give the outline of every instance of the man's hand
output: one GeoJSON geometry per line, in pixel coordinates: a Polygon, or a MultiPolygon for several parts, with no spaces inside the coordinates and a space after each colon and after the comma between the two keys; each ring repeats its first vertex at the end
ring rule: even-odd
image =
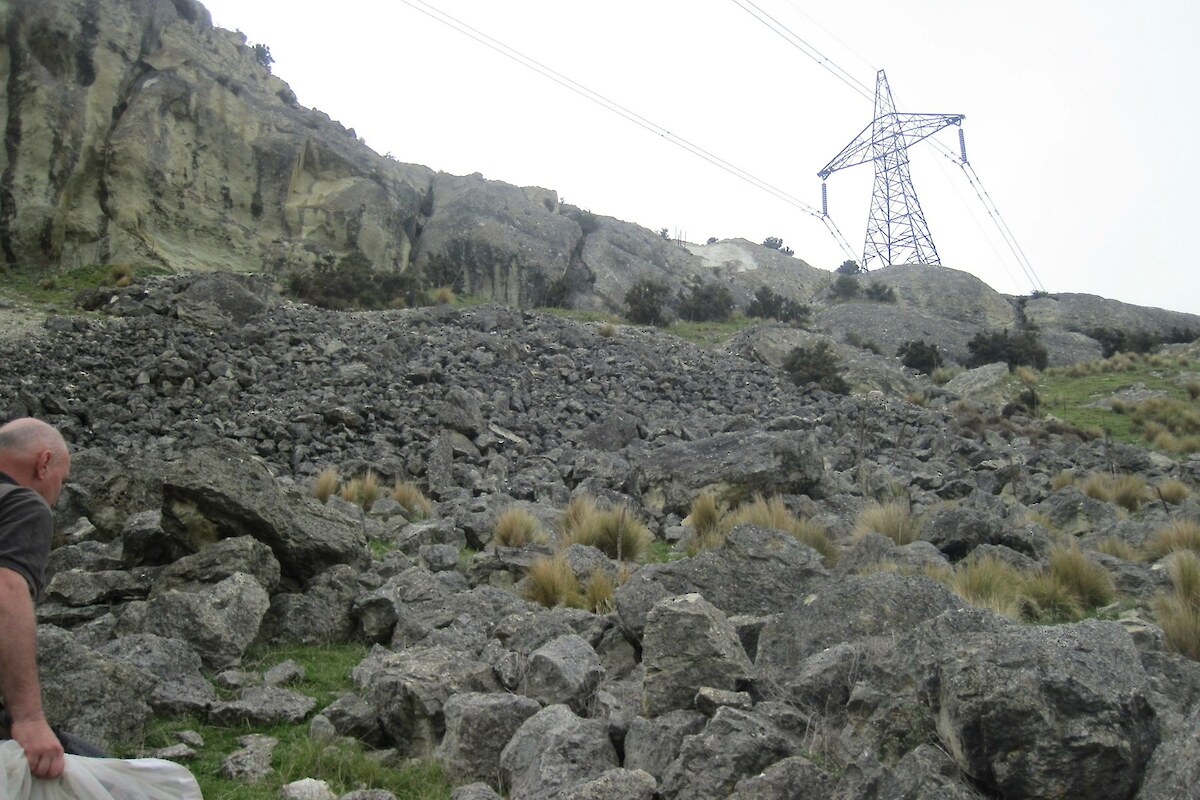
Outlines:
{"type": "Polygon", "coordinates": [[[44,779],[56,778],[62,775],[65,766],[64,753],[61,743],[44,719],[23,721],[13,720],[11,727],[11,737],[21,745],[25,753],[32,774],[35,778],[44,779]]]}

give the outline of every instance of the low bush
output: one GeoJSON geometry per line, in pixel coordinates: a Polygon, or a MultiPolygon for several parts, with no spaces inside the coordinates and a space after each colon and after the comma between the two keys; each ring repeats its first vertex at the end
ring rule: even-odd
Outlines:
{"type": "Polygon", "coordinates": [[[1049,354],[1034,331],[1024,331],[1010,336],[1007,329],[999,332],[978,332],[967,344],[970,357],[967,365],[972,368],[998,362],[1006,362],[1011,370],[1022,365],[1030,366],[1039,370],[1046,369],[1049,354]]]}
{"type": "Polygon", "coordinates": [[[889,537],[899,545],[905,545],[916,541],[920,534],[920,525],[918,520],[912,516],[907,504],[899,502],[891,502],[883,504],[876,503],[864,509],[857,515],[853,534],[860,537],[870,532],[876,532],[889,537]]]}
{"type": "Polygon", "coordinates": [[[288,285],[292,294],[299,299],[314,305],[336,310],[357,309],[375,310],[396,307],[426,305],[427,299],[421,282],[413,273],[384,270],[376,271],[369,258],[361,251],[355,250],[341,258],[336,265],[323,264],[308,272],[295,272],[288,277],[288,285]]]}
{"type": "Polygon", "coordinates": [[[861,289],[857,280],[850,275],[842,274],[836,278],[830,289],[833,298],[839,300],[850,300],[858,297],[861,289]]]}
{"type": "Polygon", "coordinates": [[[669,296],[670,290],[666,284],[652,279],[642,279],[635,283],[626,293],[624,299],[627,309],[626,318],[637,324],[648,324],[662,327],[667,324],[664,305],[669,296]]]}
{"type": "Polygon", "coordinates": [[[910,340],[898,348],[896,355],[900,358],[903,365],[928,375],[932,375],[934,371],[943,366],[943,361],[936,344],[928,344],[923,340],[910,340]]]}
{"type": "Polygon", "coordinates": [[[811,315],[811,308],[807,305],[793,300],[773,291],[768,287],[762,284],[755,292],[754,297],[746,309],[747,316],[763,319],[772,319],[798,326],[802,326],[808,322],[811,315]]]}
{"type": "Polygon", "coordinates": [[[493,532],[493,538],[500,544],[507,547],[522,547],[540,539],[540,526],[536,518],[526,510],[518,508],[510,508],[502,512],[495,525],[493,532]]]}
{"type": "Polygon", "coordinates": [[[864,291],[865,298],[874,302],[895,303],[897,299],[894,289],[879,281],[872,281],[864,291]]]}
{"type": "Polygon", "coordinates": [[[793,382],[801,386],[814,384],[827,391],[839,394],[849,394],[849,387],[840,372],[840,360],[827,341],[822,340],[811,348],[801,347],[794,348],[783,361],[783,368],[793,382]]]}
{"type": "Polygon", "coordinates": [[[680,318],[692,322],[723,322],[729,319],[734,304],[732,294],[727,287],[716,282],[709,282],[694,286],[681,293],[678,302],[677,313],[680,318]]]}

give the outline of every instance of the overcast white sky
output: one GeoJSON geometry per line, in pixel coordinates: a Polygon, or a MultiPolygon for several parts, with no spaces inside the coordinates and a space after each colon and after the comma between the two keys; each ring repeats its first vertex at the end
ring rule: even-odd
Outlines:
{"type": "MultiPolygon", "coordinates": [[[[885,69],[900,112],[962,113],[969,159],[1047,291],[1091,293],[1143,305],[1200,313],[1200,276],[1190,243],[1200,176],[1189,53],[1200,30],[1200,4],[1187,0],[1009,0],[1001,4],[954,0],[754,0],[754,4],[874,91],[876,69],[885,69]]],[[[218,26],[240,30],[271,48],[275,73],[289,83],[301,101],[352,127],[374,150],[438,170],[554,189],[569,203],[704,243],[709,237],[778,238],[812,265],[832,270],[845,257],[821,222],[429,17],[401,0],[204,0],[218,26]]],[[[872,104],[731,0],[428,0],[431,5],[814,207],[821,203],[818,171],[871,120],[872,104]]],[[[1025,295],[1033,288],[959,169],[924,143],[910,151],[913,180],[943,265],[971,272],[1001,292],[1025,295]]],[[[828,180],[830,216],[861,258],[873,177],[870,163],[835,174],[828,180]]],[[[936,138],[957,150],[956,132],[949,128],[936,138]]]]}

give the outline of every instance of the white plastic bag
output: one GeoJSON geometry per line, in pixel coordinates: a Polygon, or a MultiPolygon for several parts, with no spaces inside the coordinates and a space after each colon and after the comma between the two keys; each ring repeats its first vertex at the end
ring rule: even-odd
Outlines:
{"type": "Polygon", "coordinates": [[[41,780],[32,778],[23,750],[16,741],[0,740],[0,800],[203,800],[195,779],[185,767],[166,760],[148,758],[138,759],[89,758],[67,754],[64,774],[59,779],[41,780]]]}

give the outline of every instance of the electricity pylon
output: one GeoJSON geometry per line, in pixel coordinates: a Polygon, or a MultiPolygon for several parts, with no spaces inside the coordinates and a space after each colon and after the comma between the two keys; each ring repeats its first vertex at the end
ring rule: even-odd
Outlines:
{"type": "MultiPolygon", "coordinates": [[[[885,71],[878,70],[873,121],[817,174],[823,181],[836,171],[870,161],[875,163],[874,187],[861,267],[865,269],[872,260],[879,259],[886,265],[915,263],[936,265],[941,263],[915,192],[909,169],[907,148],[951,125],[960,125],[965,116],[960,114],[897,114],[885,71]]],[[[828,217],[825,183],[822,183],[822,213],[828,217]]]]}

